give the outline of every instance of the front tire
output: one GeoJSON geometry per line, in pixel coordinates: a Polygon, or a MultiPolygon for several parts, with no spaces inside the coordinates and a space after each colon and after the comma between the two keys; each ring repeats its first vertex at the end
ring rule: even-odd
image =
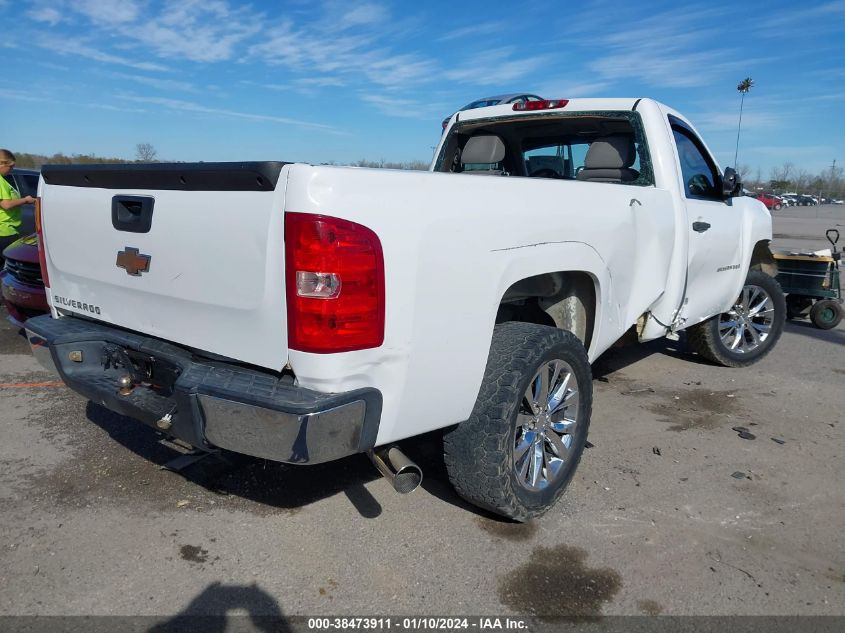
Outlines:
{"type": "Polygon", "coordinates": [[[745,367],[757,362],[770,352],[782,334],[786,313],[786,303],[780,286],[774,278],[760,271],[750,271],[742,290],[734,305],[729,311],[689,328],[687,340],[691,349],[712,362],[729,367],[745,367]]]}
{"type": "Polygon", "coordinates": [[[482,384],[476,404],[468,420],[444,434],[445,461],[451,482],[460,496],[473,504],[514,520],[522,522],[541,515],[554,505],[570,481],[581,458],[586,440],[592,404],[591,370],[584,347],[574,334],[553,327],[519,322],[508,322],[496,326],[482,384]]]}

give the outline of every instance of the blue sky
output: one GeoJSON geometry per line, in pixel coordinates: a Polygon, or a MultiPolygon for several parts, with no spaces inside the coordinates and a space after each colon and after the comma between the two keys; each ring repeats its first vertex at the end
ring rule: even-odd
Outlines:
{"type": "Polygon", "coordinates": [[[0,91],[1,145],[14,151],[83,153],[134,158],[136,143],[152,142],[162,159],[178,160],[279,160],[351,162],[362,158],[394,161],[429,160],[440,133],[440,120],[473,99],[504,92],[529,91],[548,97],[654,97],[685,113],[697,126],[723,166],[732,163],[740,98],[735,85],[749,75],[757,84],[746,98],[739,160],[766,176],[771,168],[787,161],[812,172],[845,161],[845,0],[802,3],[790,1],[681,3],[677,2],[388,2],[181,0],[0,0],[5,87],[0,91]]]}

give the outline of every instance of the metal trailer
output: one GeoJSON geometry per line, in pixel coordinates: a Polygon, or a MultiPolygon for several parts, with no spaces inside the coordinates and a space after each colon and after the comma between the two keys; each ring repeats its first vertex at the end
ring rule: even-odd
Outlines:
{"type": "Polygon", "coordinates": [[[825,234],[832,247],[832,254],[828,256],[818,256],[798,254],[773,253],[778,265],[777,279],[786,295],[788,318],[799,318],[808,316],[814,325],[821,329],[832,329],[843,319],[843,313],[839,266],[842,253],[838,251],[839,230],[829,229],[825,234]]]}

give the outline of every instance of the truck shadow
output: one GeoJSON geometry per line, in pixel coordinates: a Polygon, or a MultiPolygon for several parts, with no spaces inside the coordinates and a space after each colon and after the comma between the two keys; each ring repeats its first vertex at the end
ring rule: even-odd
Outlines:
{"type": "MultiPolygon", "coordinates": [[[[293,466],[220,450],[179,470],[178,476],[216,495],[233,496],[271,508],[286,510],[294,510],[343,492],[363,518],[375,518],[381,514],[382,507],[363,485],[381,477],[365,455],[356,455],[330,463],[308,466],[293,466]]],[[[171,443],[160,433],[135,420],[115,413],[89,400],[86,409],[87,418],[105,432],[118,444],[147,462],[162,467],[183,454],[178,444],[171,443]]],[[[172,478],[176,473],[158,470],[145,473],[150,478],[172,478]]],[[[137,465],[126,465],[126,470],[137,469],[137,465]]],[[[117,456],[116,462],[120,463],[124,460],[117,456]]]]}
{"type": "Polygon", "coordinates": [[[614,346],[603,353],[592,365],[593,380],[605,381],[612,374],[656,354],[668,356],[691,363],[712,366],[710,362],[696,354],[689,352],[686,345],[685,334],[681,332],[680,340],[674,341],[664,338],[644,343],[628,342],[626,338],[621,339],[622,343],[614,346]]]}
{"type": "MultiPolygon", "coordinates": [[[[157,488],[169,497],[160,501],[162,505],[171,507],[191,493],[190,489],[172,490],[173,477],[177,476],[215,495],[230,496],[253,512],[295,511],[315,502],[343,493],[363,518],[376,518],[382,514],[382,505],[365,487],[380,476],[365,455],[356,455],[331,463],[309,466],[294,466],[224,451],[214,453],[179,470],[178,474],[147,468],[133,460],[126,460],[125,449],[154,466],[164,466],[184,453],[161,433],[139,422],[113,412],[93,402],[87,402],[86,417],[115,441],[112,459],[115,463],[133,462],[122,467],[127,473],[112,472],[116,480],[132,490],[138,475],[128,473],[142,468],[150,484],[161,482],[157,488]]],[[[400,441],[401,449],[423,469],[422,489],[433,497],[485,519],[505,523],[509,521],[472,505],[460,498],[450,483],[443,457],[442,430],[400,441]]],[[[663,339],[645,344],[612,348],[593,364],[594,377],[600,379],[656,353],[683,358],[686,362],[705,362],[685,352],[682,343],[663,339]]]]}

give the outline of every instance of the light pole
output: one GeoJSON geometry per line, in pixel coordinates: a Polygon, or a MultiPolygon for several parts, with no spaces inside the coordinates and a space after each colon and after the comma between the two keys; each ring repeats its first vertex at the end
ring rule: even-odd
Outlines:
{"type": "Polygon", "coordinates": [[[737,89],[741,94],[741,103],[739,120],[736,145],[734,165],[734,169],[737,169],[738,150],[740,134],[744,100],[745,94],[748,93],[754,84],[753,79],[749,77],[747,77],[737,85],[737,89]]]}

